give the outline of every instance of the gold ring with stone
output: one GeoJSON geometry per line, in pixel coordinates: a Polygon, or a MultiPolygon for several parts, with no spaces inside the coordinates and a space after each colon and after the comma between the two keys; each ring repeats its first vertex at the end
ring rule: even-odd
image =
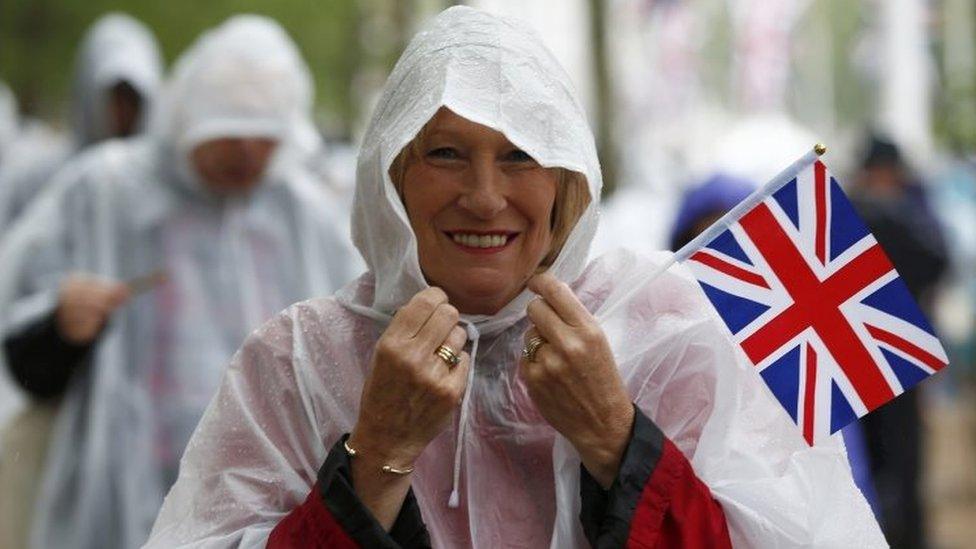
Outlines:
{"type": "Polygon", "coordinates": [[[460,363],[461,359],[460,355],[448,346],[442,344],[436,349],[434,354],[440,358],[452,369],[460,363]]]}
{"type": "Polygon", "coordinates": [[[543,337],[537,335],[531,338],[530,339],[522,350],[522,356],[530,362],[535,362],[535,355],[538,350],[543,344],[547,342],[543,337]]]}

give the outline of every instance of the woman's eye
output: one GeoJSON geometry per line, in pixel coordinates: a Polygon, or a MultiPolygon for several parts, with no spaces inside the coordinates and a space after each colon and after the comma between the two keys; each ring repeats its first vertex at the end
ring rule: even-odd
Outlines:
{"type": "Polygon", "coordinates": [[[514,149],[506,154],[503,159],[510,162],[534,162],[534,160],[529,154],[524,151],[520,149],[514,149]]]}
{"type": "Polygon", "coordinates": [[[430,150],[426,155],[428,158],[441,159],[455,159],[459,158],[458,151],[453,148],[449,147],[442,147],[430,150]]]}

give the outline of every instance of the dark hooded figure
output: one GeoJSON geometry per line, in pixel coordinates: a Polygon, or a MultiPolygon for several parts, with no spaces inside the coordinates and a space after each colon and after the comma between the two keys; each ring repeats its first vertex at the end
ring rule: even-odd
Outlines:
{"type": "MultiPolygon", "coordinates": [[[[948,259],[942,231],[928,200],[924,187],[912,174],[895,144],[878,137],[871,137],[865,149],[860,170],[850,194],[852,201],[916,299],[928,315],[932,309],[932,291],[947,268],[948,259]]],[[[918,392],[910,390],[862,419],[877,497],[879,518],[888,541],[893,548],[926,548],[925,519],[920,493],[923,439],[918,392]]]]}

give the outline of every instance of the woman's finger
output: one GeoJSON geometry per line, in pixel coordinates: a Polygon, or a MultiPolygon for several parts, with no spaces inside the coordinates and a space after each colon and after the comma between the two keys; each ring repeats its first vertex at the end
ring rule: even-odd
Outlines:
{"type": "Polygon", "coordinates": [[[398,310],[387,329],[387,333],[402,335],[408,338],[415,337],[439,305],[448,301],[447,295],[440,288],[432,287],[415,294],[406,305],[398,310]]]}
{"type": "Polygon", "coordinates": [[[459,317],[459,313],[453,306],[446,302],[443,302],[436,307],[425,323],[420,329],[414,338],[415,343],[423,347],[432,351],[440,345],[447,339],[453,328],[457,327],[459,317]]]}
{"type": "Polygon", "coordinates": [[[531,277],[527,284],[528,288],[543,298],[562,320],[567,324],[574,327],[579,327],[590,321],[593,317],[568,286],[549,273],[544,273],[531,277]]]}
{"type": "Polygon", "coordinates": [[[541,335],[535,325],[532,325],[526,332],[523,337],[523,343],[526,344],[535,337],[539,336],[541,335]]]}
{"type": "Polygon", "coordinates": [[[457,325],[456,324],[442,344],[447,346],[457,354],[461,353],[467,341],[467,333],[465,329],[457,325]]]}
{"type": "Polygon", "coordinates": [[[538,298],[531,301],[527,307],[527,316],[534,325],[536,332],[548,341],[556,343],[564,341],[566,337],[566,332],[571,329],[552,308],[547,301],[541,298],[538,298]]]}
{"type": "Polygon", "coordinates": [[[452,353],[460,358],[464,356],[463,348],[466,342],[467,335],[464,329],[455,325],[446,338],[432,352],[437,369],[443,372],[442,368],[446,368],[448,374],[461,364],[452,364],[436,353],[441,345],[446,346],[452,353]]]}
{"type": "Polygon", "coordinates": [[[468,380],[468,371],[470,367],[470,355],[463,351],[460,355],[460,361],[457,366],[450,368],[447,374],[449,383],[458,399],[458,404],[460,404],[460,400],[464,393],[468,380]]]}

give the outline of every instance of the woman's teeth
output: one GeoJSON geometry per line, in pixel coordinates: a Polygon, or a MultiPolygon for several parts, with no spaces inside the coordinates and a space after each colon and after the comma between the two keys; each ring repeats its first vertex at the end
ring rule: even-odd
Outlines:
{"type": "Polygon", "coordinates": [[[479,235],[471,234],[455,233],[451,236],[455,242],[464,246],[480,248],[492,248],[505,246],[509,237],[506,235],[479,235]]]}

